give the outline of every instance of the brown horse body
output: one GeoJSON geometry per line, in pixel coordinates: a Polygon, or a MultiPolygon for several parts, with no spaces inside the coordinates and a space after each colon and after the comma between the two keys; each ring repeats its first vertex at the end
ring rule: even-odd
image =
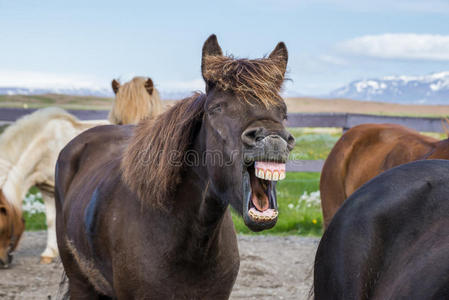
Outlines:
{"type": "Polygon", "coordinates": [[[276,81],[270,82],[271,68],[280,68],[283,77],[287,61],[287,50],[281,42],[267,59],[254,61],[229,59],[223,67],[232,74],[239,76],[241,85],[253,75],[263,81],[263,71],[258,64],[268,70],[262,90],[245,90],[247,94],[238,96],[240,91],[226,88],[208,72],[208,56],[223,56],[214,34],[208,39],[203,47],[202,71],[206,84],[206,94],[195,95],[178,103],[155,119],[148,119],[135,126],[101,126],[88,131],[72,140],[60,154],[56,171],[57,235],[61,258],[68,278],[71,299],[96,299],[104,297],[118,299],[228,299],[239,269],[239,257],[235,232],[228,206],[230,204],[243,215],[247,227],[256,231],[271,228],[277,221],[277,206],[274,181],[261,179],[254,174],[257,163],[269,161],[268,166],[283,166],[295,140],[282,126],[286,115],[285,103],[280,98],[261,100],[253,95],[263,95],[268,85],[279,91],[283,78],[275,77],[276,81]]]}
{"type": "Polygon", "coordinates": [[[389,124],[363,124],[350,129],[339,139],[326,160],[321,175],[320,188],[324,225],[328,226],[332,218],[344,201],[356,190],[365,183],[379,174],[393,167],[409,162],[421,159],[449,159],[449,140],[439,140],[422,135],[415,131],[399,125],[389,124]]]}

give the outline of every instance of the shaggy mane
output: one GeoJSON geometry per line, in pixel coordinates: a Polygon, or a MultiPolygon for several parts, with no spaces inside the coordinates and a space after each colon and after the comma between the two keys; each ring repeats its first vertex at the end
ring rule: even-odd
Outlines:
{"type": "Polygon", "coordinates": [[[204,94],[195,94],[191,97],[180,101],[167,111],[153,119],[147,119],[138,124],[123,157],[122,162],[123,177],[124,181],[131,189],[135,191],[143,203],[163,208],[169,204],[175,190],[181,179],[183,154],[192,144],[202,118],[204,103],[206,98],[204,94]]]}
{"type": "Polygon", "coordinates": [[[145,87],[146,81],[149,79],[145,77],[134,77],[132,80],[120,86],[114,100],[113,105],[108,118],[111,123],[123,125],[128,124],[136,124],[147,117],[152,118],[161,113],[163,109],[160,98],[159,93],[156,88],[154,88],[151,96],[145,87]]]}
{"type": "Polygon", "coordinates": [[[256,100],[261,102],[265,107],[278,106],[284,102],[279,94],[284,78],[284,70],[278,61],[269,58],[255,59],[236,59],[229,57],[218,55],[210,55],[204,57],[204,66],[203,75],[206,80],[212,82],[224,91],[232,91],[242,99],[248,103],[253,104],[248,96],[253,96],[256,100]]]}

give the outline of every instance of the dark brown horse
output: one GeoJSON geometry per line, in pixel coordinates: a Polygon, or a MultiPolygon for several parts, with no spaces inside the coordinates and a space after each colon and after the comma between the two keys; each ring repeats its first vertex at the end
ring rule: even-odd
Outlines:
{"type": "Polygon", "coordinates": [[[18,244],[22,234],[25,229],[25,224],[22,215],[21,209],[8,202],[5,198],[2,192],[0,192],[0,268],[7,268],[12,260],[12,252],[14,251],[18,244]]]}
{"type": "Polygon", "coordinates": [[[287,64],[287,51],[284,43],[279,43],[268,58],[253,60],[224,57],[214,34],[203,45],[202,73],[206,83],[206,94],[197,94],[181,101],[155,119],[148,119],[135,126],[103,126],[85,132],[70,142],[60,154],[56,170],[57,235],[61,258],[68,277],[71,299],[92,299],[103,297],[122,299],[228,299],[239,269],[239,257],[235,233],[228,206],[232,205],[244,218],[246,225],[252,230],[257,231],[274,227],[278,215],[274,179],[284,177],[286,159],[294,144],[294,138],[285,130],[286,106],[279,94],[287,64]]]}
{"type": "Polygon", "coordinates": [[[363,124],[350,129],[339,139],[327,158],[322,170],[320,184],[321,201],[325,228],[327,227],[335,213],[347,198],[356,190],[366,182],[382,172],[399,165],[421,159],[449,159],[449,139],[440,141],[430,137],[422,135],[415,131],[399,125],[387,124],[363,124]]]}
{"type": "Polygon", "coordinates": [[[350,196],[335,215],[320,242],[315,259],[314,278],[314,292],[316,300],[383,299],[449,299],[449,160],[425,160],[405,164],[391,169],[379,175],[364,185],[350,196]]]}

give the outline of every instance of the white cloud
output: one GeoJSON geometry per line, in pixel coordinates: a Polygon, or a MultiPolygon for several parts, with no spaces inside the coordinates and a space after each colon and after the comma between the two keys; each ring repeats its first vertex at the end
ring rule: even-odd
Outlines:
{"type": "Polygon", "coordinates": [[[330,55],[322,55],[318,56],[318,59],[323,62],[326,63],[339,66],[348,64],[346,63],[348,62],[339,57],[330,55]]]}
{"type": "Polygon", "coordinates": [[[351,54],[381,58],[392,59],[426,60],[443,61],[449,60],[449,35],[415,34],[394,34],[368,35],[356,38],[339,43],[336,47],[341,51],[351,54]]]}
{"type": "Polygon", "coordinates": [[[319,3],[332,5],[337,7],[341,7],[352,11],[369,12],[410,12],[448,14],[449,12],[449,2],[442,0],[397,0],[393,1],[389,0],[375,0],[377,1],[369,0],[303,0],[303,2],[309,5],[319,3]]]}

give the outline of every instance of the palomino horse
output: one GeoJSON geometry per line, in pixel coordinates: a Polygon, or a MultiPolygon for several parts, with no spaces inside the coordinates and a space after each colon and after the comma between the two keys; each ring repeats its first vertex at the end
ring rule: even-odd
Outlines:
{"type": "Polygon", "coordinates": [[[55,226],[55,207],[53,195],[54,185],[54,171],[56,160],[60,150],[74,137],[83,131],[97,125],[107,124],[107,122],[92,121],[86,122],[80,122],[75,117],[61,109],[55,108],[46,108],[25,116],[7,128],[0,137],[0,265],[4,266],[9,264],[12,252],[15,248],[24,229],[22,218],[22,201],[31,186],[35,185],[41,190],[46,210],[46,220],[48,228],[47,245],[41,256],[41,262],[46,263],[51,262],[58,254],[55,226]]]}
{"type": "Polygon", "coordinates": [[[121,85],[115,78],[112,82],[112,88],[116,96],[112,109],[109,114],[109,121],[113,124],[123,125],[128,124],[136,124],[141,120],[148,117],[153,118],[162,112],[162,106],[159,93],[153,84],[152,78],[134,77],[131,81],[121,85]]]}
{"type": "Polygon", "coordinates": [[[21,236],[24,230],[25,225],[20,210],[6,200],[3,194],[0,193],[0,267],[4,268],[8,267],[12,260],[12,253],[17,246],[21,236]]]}
{"type": "Polygon", "coordinates": [[[326,160],[321,175],[320,188],[323,216],[325,227],[328,226],[333,216],[346,199],[356,190],[366,182],[380,173],[398,165],[421,159],[449,159],[449,139],[440,141],[430,137],[422,135],[415,131],[399,125],[387,124],[363,124],[350,129],[339,139],[326,160]]]}
{"type": "Polygon", "coordinates": [[[235,232],[228,206],[232,205],[244,218],[245,224],[252,230],[257,231],[274,227],[278,215],[275,188],[276,180],[284,179],[286,158],[294,145],[294,139],[285,129],[283,123],[286,117],[286,106],[279,94],[287,64],[287,48],[280,42],[267,58],[254,60],[224,57],[214,34],[204,43],[202,55],[202,74],[206,84],[206,93],[195,95],[179,102],[155,119],[148,119],[135,126],[102,126],[85,132],[74,139],[62,150],[57,163],[56,176],[57,235],[61,258],[69,281],[70,299],[93,299],[104,296],[116,299],[228,299],[239,269],[239,257],[235,232]]]}
{"type": "Polygon", "coordinates": [[[350,196],[335,215],[320,242],[315,259],[314,280],[314,292],[316,300],[327,299],[343,300],[350,299],[449,299],[449,160],[425,160],[405,164],[386,171],[364,185],[350,196]]]}

